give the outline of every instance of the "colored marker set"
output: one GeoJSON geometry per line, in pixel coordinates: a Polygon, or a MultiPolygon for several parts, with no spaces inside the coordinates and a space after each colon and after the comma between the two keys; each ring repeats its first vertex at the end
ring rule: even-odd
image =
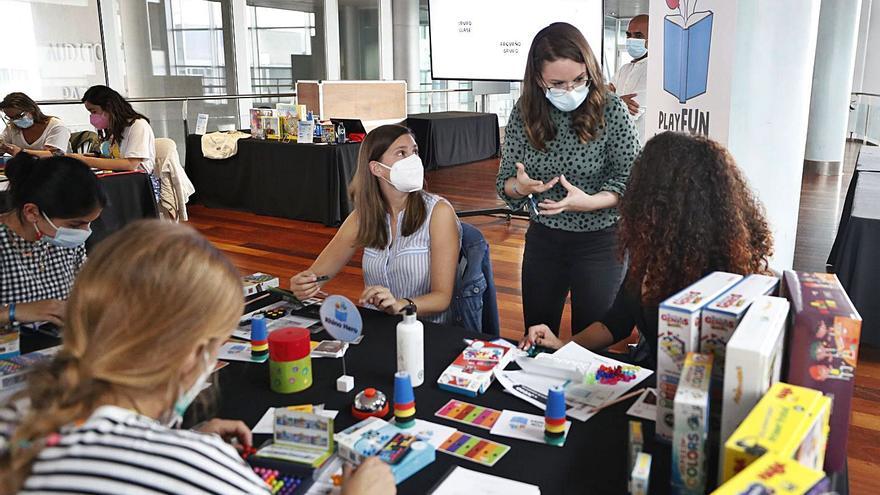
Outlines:
{"type": "Polygon", "coordinates": [[[302,485],[303,479],[297,476],[286,475],[275,469],[260,467],[253,467],[254,472],[266,483],[273,495],[293,495],[296,490],[302,485]]]}
{"type": "Polygon", "coordinates": [[[544,438],[545,442],[551,445],[562,446],[565,441],[566,420],[565,405],[565,396],[564,389],[560,386],[555,386],[549,390],[545,413],[545,427],[544,438]]]}
{"type": "Polygon", "coordinates": [[[260,315],[255,315],[251,320],[251,356],[254,361],[265,362],[269,357],[268,334],[267,326],[264,316],[260,315]]]}

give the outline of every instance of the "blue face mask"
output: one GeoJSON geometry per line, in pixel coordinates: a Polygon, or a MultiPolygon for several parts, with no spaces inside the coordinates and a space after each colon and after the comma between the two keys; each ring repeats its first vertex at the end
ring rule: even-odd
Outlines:
{"type": "Polygon", "coordinates": [[[77,229],[66,227],[58,227],[42,212],[43,216],[50,225],[57,230],[54,237],[44,237],[48,242],[54,245],[65,248],[75,248],[83,245],[92,233],[90,228],[84,229],[77,229]]]}
{"type": "Polygon", "coordinates": [[[629,38],[626,40],[627,50],[628,54],[634,59],[639,59],[647,54],[646,40],[633,38],[629,38]]]}
{"type": "Polygon", "coordinates": [[[19,118],[12,121],[15,126],[21,129],[26,129],[31,127],[34,123],[32,116],[28,114],[25,114],[19,118]]]}

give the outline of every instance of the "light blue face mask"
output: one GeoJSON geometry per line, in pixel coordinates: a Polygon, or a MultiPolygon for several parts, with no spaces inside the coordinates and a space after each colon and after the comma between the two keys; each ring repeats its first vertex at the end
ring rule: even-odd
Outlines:
{"type": "Polygon", "coordinates": [[[207,350],[203,350],[202,354],[204,369],[190,388],[178,397],[173,406],[164,419],[163,422],[167,427],[172,428],[178,427],[182,422],[184,414],[202,390],[205,384],[213,372],[216,362],[211,363],[210,356],[207,350]]]}
{"type": "Polygon", "coordinates": [[[628,54],[635,60],[641,58],[647,54],[646,40],[642,39],[633,38],[629,38],[626,40],[627,50],[628,54]]]}
{"type": "Polygon", "coordinates": [[[45,236],[44,238],[49,242],[54,245],[65,248],[75,248],[83,245],[92,233],[90,227],[84,230],[65,227],[58,227],[50,220],[46,214],[41,212],[46,221],[57,230],[54,237],[45,236]]]}
{"type": "Polygon", "coordinates": [[[15,126],[21,129],[25,129],[30,128],[34,124],[33,117],[29,114],[25,114],[19,118],[12,121],[15,126]]]}
{"type": "Polygon", "coordinates": [[[558,90],[548,88],[545,93],[546,98],[559,110],[565,112],[570,112],[578,108],[584,101],[589,94],[590,84],[588,83],[583,86],[564,92],[560,94],[558,90]]]}

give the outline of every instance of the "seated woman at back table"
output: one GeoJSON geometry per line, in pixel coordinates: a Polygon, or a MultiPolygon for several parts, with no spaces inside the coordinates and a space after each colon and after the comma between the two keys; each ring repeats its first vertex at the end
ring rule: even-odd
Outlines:
{"type": "Polygon", "coordinates": [[[15,156],[22,150],[41,157],[48,157],[55,151],[65,152],[69,147],[70,132],[60,118],[45,115],[34,101],[24,93],[16,92],[7,95],[0,103],[0,110],[4,115],[7,125],[0,135],[0,154],[5,153],[15,156]]]}
{"type": "Polygon", "coordinates": [[[84,163],[69,157],[53,157],[42,159],[27,153],[20,153],[6,164],[6,174],[10,182],[9,197],[12,209],[0,215],[0,326],[15,322],[26,323],[48,321],[60,326],[64,323],[64,304],[76,275],[85,261],[86,251],[84,244],[91,233],[90,224],[99,217],[108,200],[97,177],[84,163]]]}
{"type": "MultiPolygon", "coordinates": [[[[730,154],[724,147],[710,139],[678,133],[665,132],[649,140],[633,166],[628,186],[620,206],[620,256],[628,259],[629,266],[624,281],[611,308],[603,318],[575,334],[571,340],[589,349],[601,350],[628,337],[636,326],[641,334],[640,345],[633,359],[646,366],[655,367],[657,352],[658,304],[714,270],[740,274],[769,273],[768,259],[772,252],[772,238],[763,211],[730,154]]],[[[544,325],[536,325],[529,328],[519,347],[525,349],[535,345],[556,349],[565,344],[544,325]]]]}
{"type": "Polygon", "coordinates": [[[363,265],[365,287],[359,303],[373,306],[390,314],[398,313],[411,302],[425,320],[440,323],[448,322],[461,242],[461,227],[452,206],[443,198],[423,191],[424,171],[412,133],[408,128],[396,125],[385,125],[375,129],[368,134],[359,151],[357,171],[350,188],[354,209],[328,245],[309,269],[292,277],[291,288],[299,299],[314,297],[326,281],[318,277],[333,278],[348,262],[359,248],[364,248],[363,265]]]}
{"type": "MultiPolygon", "coordinates": [[[[228,441],[236,440],[246,448],[252,444],[251,430],[241,421],[213,419],[192,432],[175,428],[214,370],[220,346],[228,339],[244,310],[240,274],[224,255],[190,227],[153,220],[135,222],[102,242],[80,275],[70,296],[69,321],[62,347],[48,367],[33,372],[25,395],[31,404],[5,409],[0,421],[7,421],[0,433],[13,430],[11,442],[0,442],[0,465],[1,493],[37,493],[54,492],[112,494],[134,493],[215,494],[269,494],[267,485],[249,468],[228,441]],[[119,293],[128,295],[124,302],[118,298],[119,293]]],[[[395,493],[394,481],[388,466],[373,459],[353,473],[346,471],[342,494],[354,495],[395,493]]]]}
{"type": "Polygon", "coordinates": [[[73,155],[92,167],[104,170],[131,171],[138,170],[152,174],[155,162],[155,137],[148,118],[134,110],[132,106],[116,91],[106,86],[97,85],[90,88],[83,94],[82,101],[90,114],[90,123],[96,128],[103,143],[100,157],[85,155],[73,155]]]}

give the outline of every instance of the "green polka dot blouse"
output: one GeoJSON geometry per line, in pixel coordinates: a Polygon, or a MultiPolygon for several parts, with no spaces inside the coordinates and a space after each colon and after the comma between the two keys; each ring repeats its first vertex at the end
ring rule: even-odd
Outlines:
{"type": "MultiPolygon", "coordinates": [[[[609,92],[606,100],[605,113],[605,127],[595,139],[583,144],[572,128],[571,114],[550,106],[550,115],[557,129],[557,136],[546,144],[546,151],[538,151],[528,141],[518,103],[514,106],[507,124],[501,162],[496,182],[497,193],[511,208],[518,209],[528,202],[527,198],[513,199],[504,192],[504,184],[507,179],[516,175],[516,162],[522,162],[530,178],[547,181],[562,174],[575,186],[592,195],[605,190],[623,196],[632,164],[640,150],[638,133],[625,105],[617,95],[609,92]]],[[[530,205],[532,220],[551,228],[577,232],[598,231],[614,226],[620,216],[616,208],[585,212],[566,212],[550,216],[537,216],[530,205]]],[[[566,197],[566,190],[558,183],[553,189],[535,196],[535,205],[546,199],[558,201],[566,197]]]]}

